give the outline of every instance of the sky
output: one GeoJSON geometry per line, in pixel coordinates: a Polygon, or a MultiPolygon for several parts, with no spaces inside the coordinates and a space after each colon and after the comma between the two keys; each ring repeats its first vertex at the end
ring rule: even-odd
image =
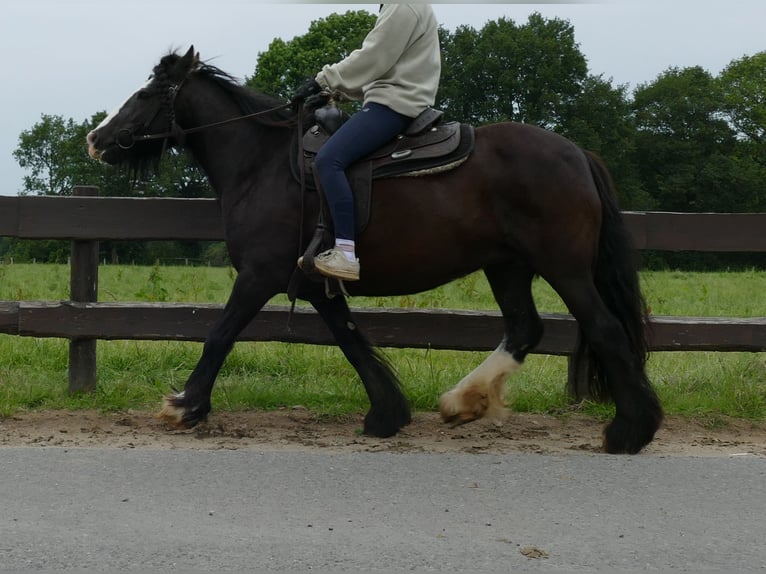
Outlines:
{"type": "MultiPolygon", "coordinates": [[[[376,13],[378,4],[261,3],[248,0],[3,0],[0,16],[0,53],[3,57],[0,97],[0,195],[15,195],[22,190],[24,172],[12,156],[22,132],[32,128],[44,115],[58,115],[80,123],[100,111],[112,111],[144,82],[158,60],[171,50],[186,50],[192,43],[203,59],[241,79],[253,75],[258,53],[266,51],[273,38],[287,40],[306,33],[311,22],[335,12],[360,9],[376,13]]],[[[439,23],[451,31],[464,24],[479,30],[485,23],[505,16],[522,25],[532,12],[568,20],[573,25],[577,44],[587,60],[590,72],[632,89],[653,80],[670,67],[701,66],[715,76],[733,60],[766,50],[766,0],[603,0],[596,2],[572,1],[566,2],[468,4],[444,3],[433,5],[439,23]]]]}

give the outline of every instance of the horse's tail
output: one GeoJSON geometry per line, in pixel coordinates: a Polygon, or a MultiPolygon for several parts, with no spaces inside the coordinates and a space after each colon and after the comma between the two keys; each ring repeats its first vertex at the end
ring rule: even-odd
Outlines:
{"type": "MultiPolygon", "coordinates": [[[[602,206],[602,220],[597,259],[595,267],[595,282],[598,292],[611,313],[620,321],[628,338],[631,351],[643,369],[648,355],[648,346],[645,329],[647,322],[647,307],[639,283],[637,254],[618,206],[615,188],[611,177],[605,165],[595,154],[585,151],[602,206]]],[[[598,360],[590,360],[595,372],[591,381],[591,394],[599,398],[605,398],[611,395],[605,376],[598,367],[598,360]]]]}

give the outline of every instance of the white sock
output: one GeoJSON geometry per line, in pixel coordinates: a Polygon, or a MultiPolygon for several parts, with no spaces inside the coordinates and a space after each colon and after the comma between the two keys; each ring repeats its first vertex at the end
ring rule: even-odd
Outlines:
{"type": "Polygon", "coordinates": [[[349,261],[356,261],[355,250],[355,240],[340,239],[336,238],[335,247],[344,253],[344,254],[349,261]]]}

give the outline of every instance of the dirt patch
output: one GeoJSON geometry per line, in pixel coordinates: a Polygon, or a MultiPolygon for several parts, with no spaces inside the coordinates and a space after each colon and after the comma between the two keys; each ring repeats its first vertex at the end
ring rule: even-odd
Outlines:
{"type": "MultiPolygon", "coordinates": [[[[599,453],[603,421],[579,414],[554,415],[514,413],[502,428],[484,420],[456,428],[446,427],[435,413],[415,413],[413,422],[394,438],[380,439],[361,435],[362,417],[343,418],[320,416],[301,408],[269,412],[217,412],[212,414],[209,422],[189,431],[172,431],[153,418],[153,413],[138,411],[123,413],[102,413],[95,411],[50,411],[23,413],[0,420],[0,446],[38,446],[72,448],[221,449],[245,449],[269,451],[307,451],[348,452],[511,453],[526,452],[546,454],[599,453]]],[[[648,454],[665,456],[766,456],[766,424],[718,417],[709,421],[670,416],[654,441],[644,452],[648,454]]]]}

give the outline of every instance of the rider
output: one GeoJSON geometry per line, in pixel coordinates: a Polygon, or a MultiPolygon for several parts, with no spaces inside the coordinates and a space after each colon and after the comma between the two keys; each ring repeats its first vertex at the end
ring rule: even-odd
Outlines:
{"type": "Polygon", "coordinates": [[[362,46],[339,63],[324,66],[315,78],[307,80],[295,93],[292,103],[301,103],[311,96],[321,92],[340,93],[343,98],[364,100],[362,110],[355,114],[334,133],[320,150],[315,161],[317,174],[327,199],[335,230],[335,247],[316,256],[314,266],[323,275],[349,281],[359,280],[359,262],[355,253],[354,201],[345,170],[356,161],[370,154],[405,130],[411,121],[427,108],[433,106],[440,78],[441,64],[437,21],[429,4],[382,4],[374,27],[365,38],[362,46]]]}

